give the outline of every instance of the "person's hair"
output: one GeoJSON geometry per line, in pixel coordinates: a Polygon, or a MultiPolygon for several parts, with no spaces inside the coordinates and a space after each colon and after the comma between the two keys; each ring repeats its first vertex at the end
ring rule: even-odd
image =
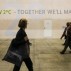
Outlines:
{"type": "Polygon", "coordinates": [[[70,26],[70,22],[66,22],[68,23],[65,25],[70,26]]]}
{"type": "Polygon", "coordinates": [[[27,20],[25,19],[20,19],[18,26],[18,27],[23,28],[25,28],[27,24],[27,20]]]}

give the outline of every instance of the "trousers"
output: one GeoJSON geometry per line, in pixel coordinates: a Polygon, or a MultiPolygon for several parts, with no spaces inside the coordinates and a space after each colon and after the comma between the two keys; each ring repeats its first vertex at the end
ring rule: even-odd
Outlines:
{"type": "MultiPolygon", "coordinates": [[[[23,60],[25,63],[28,69],[28,71],[33,71],[33,64],[30,58],[30,57],[24,59],[23,60]]],[[[16,66],[14,66],[13,71],[20,71],[20,68],[22,64],[19,66],[14,65],[16,66]]]]}
{"type": "Polygon", "coordinates": [[[67,39],[65,42],[65,44],[64,48],[62,52],[65,53],[66,49],[69,47],[71,50],[71,39],[67,39]]]}

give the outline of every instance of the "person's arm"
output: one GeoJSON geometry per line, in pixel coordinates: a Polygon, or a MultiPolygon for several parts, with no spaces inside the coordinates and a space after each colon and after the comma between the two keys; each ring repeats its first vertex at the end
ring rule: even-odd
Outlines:
{"type": "Polygon", "coordinates": [[[24,40],[30,45],[32,45],[32,43],[30,43],[28,37],[26,36],[25,35],[24,40]]]}
{"type": "Polygon", "coordinates": [[[63,33],[60,39],[61,39],[65,36],[66,30],[68,28],[65,28],[63,33]]]}

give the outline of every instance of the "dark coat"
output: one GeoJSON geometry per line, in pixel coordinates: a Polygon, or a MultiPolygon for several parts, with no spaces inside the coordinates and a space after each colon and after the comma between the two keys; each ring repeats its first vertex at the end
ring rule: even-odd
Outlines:
{"type": "Polygon", "coordinates": [[[20,54],[23,58],[25,58],[29,57],[30,52],[29,41],[30,40],[25,41],[24,37],[28,36],[27,35],[25,31],[26,30],[24,30],[21,28],[20,28],[16,35],[16,37],[17,38],[13,39],[12,46],[14,51],[14,49],[19,51],[17,51],[19,55],[20,54]]]}
{"type": "Polygon", "coordinates": [[[67,33],[66,35],[68,27],[65,27],[64,31],[61,37],[62,39],[64,36],[65,40],[67,36],[67,33]]]}

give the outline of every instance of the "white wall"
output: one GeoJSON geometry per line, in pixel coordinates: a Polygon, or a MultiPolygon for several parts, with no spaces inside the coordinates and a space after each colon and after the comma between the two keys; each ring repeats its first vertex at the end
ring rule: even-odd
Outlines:
{"type": "MultiPolygon", "coordinates": [[[[56,20],[50,19],[52,20],[48,19],[37,19],[39,20],[35,19],[34,20],[32,19],[28,19],[28,23],[29,23],[27,28],[26,31],[28,35],[29,38],[36,38],[34,39],[39,38],[60,38],[64,29],[64,28],[66,25],[66,23],[71,21],[71,20],[67,19],[66,21],[66,19],[62,20],[63,19],[59,20],[61,19],[54,19],[56,20]],[[47,23],[47,27],[45,30],[46,25],[45,25],[45,21],[48,21],[46,23],[47,23]],[[49,21],[51,22],[48,22],[49,21]]],[[[18,20],[3,20],[5,21],[1,20],[0,19],[1,24],[0,22],[0,38],[14,38],[16,34],[19,29],[17,25],[18,25],[18,20]]]]}
{"type": "Polygon", "coordinates": [[[10,38],[15,37],[15,35],[18,29],[17,24],[18,26],[18,22],[20,18],[24,18],[28,19],[29,25],[28,23],[27,33],[30,39],[31,38],[45,38],[45,36],[43,35],[47,33],[47,35],[46,38],[59,38],[61,35],[64,29],[64,28],[61,27],[65,26],[66,22],[71,21],[71,0],[0,0],[0,38],[10,38]],[[50,35],[49,37],[50,33],[49,31],[48,33],[46,32],[44,33],[44,20],[52,20],[52,29],[51,33],[52,31],[51,37],[50,35]],[[35,12],[36,11],[38,12],[35,12]]]}

